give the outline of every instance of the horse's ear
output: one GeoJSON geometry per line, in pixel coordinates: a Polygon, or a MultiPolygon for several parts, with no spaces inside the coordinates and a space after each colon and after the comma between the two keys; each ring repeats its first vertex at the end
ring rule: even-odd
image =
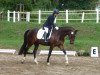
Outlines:
{"type": "Polygon", "coordinates": [[[75,30],[75,35],[78,31],[80,30],[75,30]]]}

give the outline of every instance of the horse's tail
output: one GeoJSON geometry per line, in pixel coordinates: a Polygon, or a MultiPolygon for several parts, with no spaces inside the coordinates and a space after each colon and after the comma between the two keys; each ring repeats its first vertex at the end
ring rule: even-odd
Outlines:
{"type": "Polygon", "coordinates": [[[24,40],[23,44],[20,49],[18,55],[22,55],[23,54],[27,44],[27,34],[29,31],[28,29],[24,34],[24,40]]]}

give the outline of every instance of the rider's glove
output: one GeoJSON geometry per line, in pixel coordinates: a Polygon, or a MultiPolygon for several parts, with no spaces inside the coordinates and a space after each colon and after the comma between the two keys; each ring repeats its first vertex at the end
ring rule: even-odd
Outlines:
{"type": "Polygon", "coordinates": [[[55,29],[58,30],[60,28],[56,26],[55,29]]]}

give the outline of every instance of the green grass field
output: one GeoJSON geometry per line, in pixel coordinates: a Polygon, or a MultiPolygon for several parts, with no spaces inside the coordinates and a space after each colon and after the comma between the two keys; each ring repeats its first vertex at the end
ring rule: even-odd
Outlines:
{"type": "MultiPolygon", "coordinates": [[[[92,46],[96,46],[99,47],[99,49],[100,49],[100,25],[99,23],[97,24],[94,22],[87,22],[83,23],[77,22],[71,22],[67,24],[63,22],[57,23],[58,26],[71,26],[77,29],[78,30],[80,31],[78,32],[75,40],[75,44],[74,45],[70,45],[69,42],[69,41],[66,36],[65,41],[65,49],[70,50],[74,50],[78,51],[79,50],[83,50],[89,52],[92,46]]],[[[38,28],[42,27],[42,24],[40,25],[36,23],[32,22],[26,23],[28,22],[16,22],[16,23],[4,21],[0,21],[0,48],[7,48],[19,50],[23,42],[23,36],[24,32],[28,29],[30,29],[38,27],[38,28]]],[[[39,49],[47,49],[50,47],[40,46],[39,49]]],[[[33,49],[33,48],[34,47],[30,48],[33,49]]],[[[100,50],[99,50],[99,53],[100,51],[100,50]]]]}

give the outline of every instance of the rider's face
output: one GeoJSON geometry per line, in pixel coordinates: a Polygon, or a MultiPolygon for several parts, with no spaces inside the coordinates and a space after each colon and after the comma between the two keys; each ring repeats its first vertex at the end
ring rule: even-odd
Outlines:
{"type": "Polygon", "coordinates": [[[58,14],[53,14],[56,16],[58,16],[58,14]]]}

